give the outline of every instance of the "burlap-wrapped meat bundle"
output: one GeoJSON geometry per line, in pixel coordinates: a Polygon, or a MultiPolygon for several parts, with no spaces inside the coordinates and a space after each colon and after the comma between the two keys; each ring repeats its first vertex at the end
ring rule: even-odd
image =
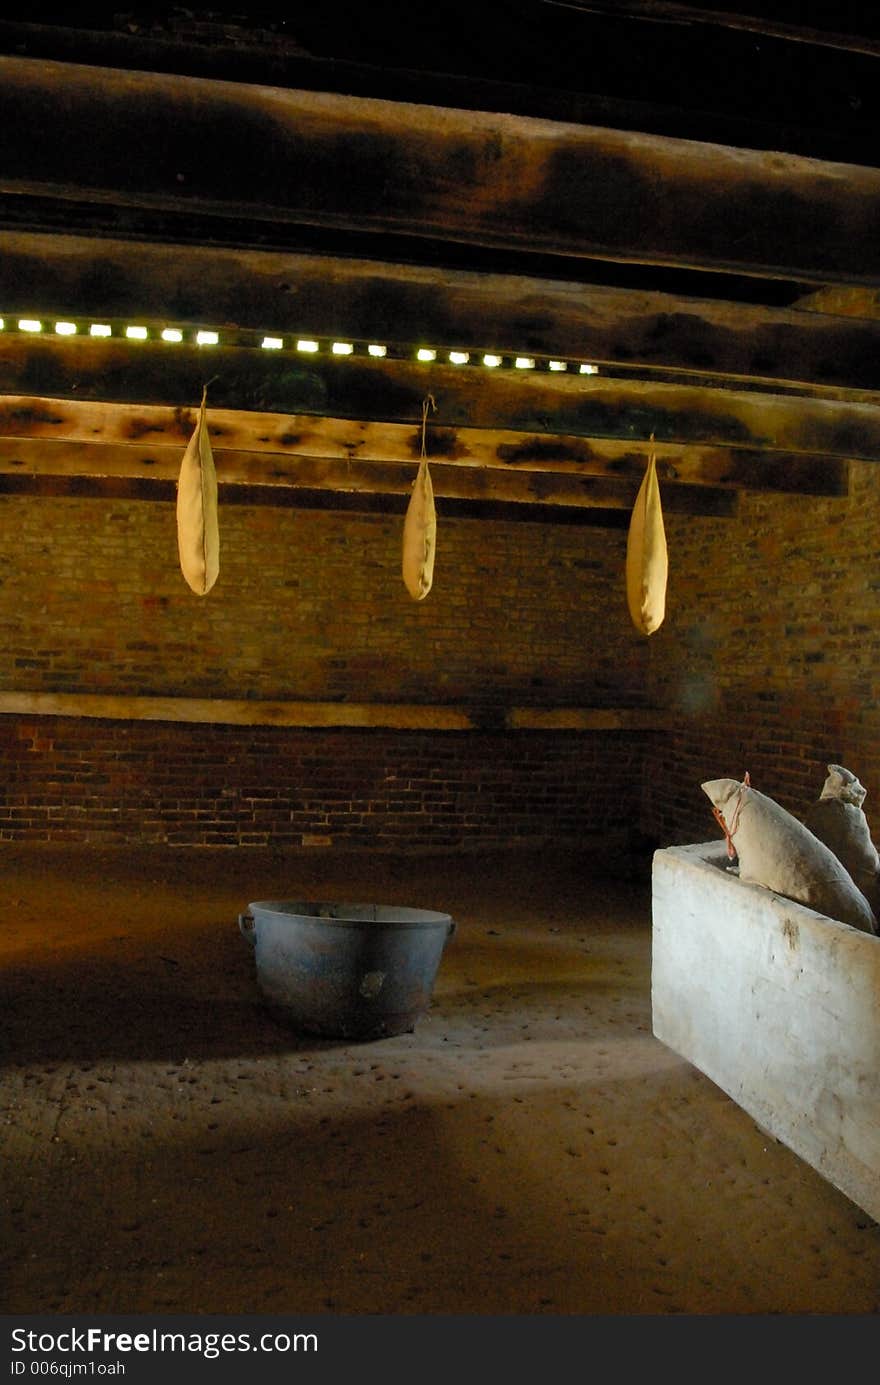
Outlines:
{"type": "Polygon", "coordinates": [[[178,547],[181,570],[190,588],[198,595],[205,595],[211,590],[219,575],[219,534],[217,480],[206,420],[206,389],[203,394],[197,426],[189,441],[182,461],[177,490],[177,519],[178,547]]]}
{"type": "Polygon", "coordinates": [[[403,550],[402,573],[407,590],[414,600],[420,601],[427,596],[432,587],[436,541],[436,515],[432,483],[426,457],[422,456],[406,514],[403,532],[403,550]]]}
{"type": "Polygon", "coordinates": [[[774,800],[754,789],[746,782],[725,778],[705,782],[700,786],[721,816],[722,823],[738,857],[740,879],[744,882],[760,885],[829,917],[871,934],[877,932],[877,922],[867,900],[837,856],[802,823],[774,800]]]}
{"type": "Polygon", "coordinates": [[[868,822],[862,807],[867,792],[857,777],[845,767],[831,763],[827,765],[828,774],[818,800],[810,806],[804,818],[805,825],[838,857],[868,901],[876,916],[880,908],[880,858],[871,837],[868,822]]]}
{"type": "Polygon", "coordinates": [[[654,633],[664,621],[668,570],[668,553],[656,469],[656,457],[652,446],[646,471],[634,504],[629,527],[626,558],[626,587],[629,612],[636,629],[647,636],[654,633]]]}

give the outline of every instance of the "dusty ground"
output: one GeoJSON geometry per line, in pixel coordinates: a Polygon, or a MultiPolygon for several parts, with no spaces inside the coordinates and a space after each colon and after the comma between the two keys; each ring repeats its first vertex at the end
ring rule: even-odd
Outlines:
{"type": "Polygon", "coordinates": [[[583,861],[528,857],[399,859],[235,852],[27,850],[3,846],[0,880],[0,963],[2,967],[2,1311],[7,1313],[874,1314],[880,1307],[880,1227],[756,1124],[710,1082],[652,1037],[650,1011],[650,886],[648,876],[621,882],[583,861]],[[362,1045],[298,1037],[266,1013],[257,988],[253,954],[238,934],[237,913],[254,899],[304,897],[405,904],[452,913],[458,928],[444,955],[431,1006],[412,1033],[362,1045]]]}

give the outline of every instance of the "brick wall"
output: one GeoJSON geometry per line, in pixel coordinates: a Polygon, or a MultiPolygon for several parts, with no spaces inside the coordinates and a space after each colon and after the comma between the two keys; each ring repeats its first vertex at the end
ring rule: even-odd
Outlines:
{"type": "Polygon", "coordinates": [[[646,753],[641,825],[662,844],[715,839],[720,836],[699,783],[717,777],[739,778],[748,769],[753,784],[800,817],[822,788],[828,762],[845,763],[869,789],[864,811],[880,833],[880,471],[868,464],[852,463],[852,493],[845,499],[742,495],[739,517],[727,521],[667,519],[670,569],[667,622],[650,640],[650,688],[657,702],[674,710],[676,729],[651,741],[646,753]]]}
{"type": "Polygon", "coordinates": [[[412,602],[400,577],[401,518],[227,505],[221,509],[221,569],[217,585],[204,599],[191,593],[179,572],[173,503],[0,496],[0,689],[326,700],[613,705],[643,703],[647,650],[629,625],[622,583],[625,533],[587,528],[443,519],[441,499],[434,587],[425,602],[412,602]]]}
{"type": "Polygon", "coordinates": [[[736,520],[666,518],[671,569],[666,622],[647,642],[630,628],[622,586],[625,532],[440,518],[435,588],[423,604],[410,601],[399,577],[400,518],[228,506],[221,512],[221,577],[204,600],[191,595],[177,568],[173,504],[91,500],[0,497],[0,689],[320,700],[462,702],[484,713],[509,705],[664,705],[674,713],[675,727],[664,735],[334,732],[0,717],[1,836],[193,842],[290,842],[329,837],[337,843],[412,846],[569,839],[640,819],[643,830],[659,843],[715,838],[718,832],[699,786],[704,779],[750,772],[753,783],[798,814],[818,794],[828,760],[846,764],[864,780],[869,821],[880,800],[880,582],[877,548],[880,479],[871,465],[852,464],[852,495],[836,499],[743,495],[736,520]]]}
{"type": "MultiPolygon", "coordinates": [[[[623,587],[624,531],[444,519],[440,509],[434,588],[424,603],[411,602],[400,577],[401,518],[232,506],[221,508],[221,574],[207,598],[192,595],[178,571],[173,503],[0,496],[0,690],[383,702],[465,703],[490,727],[493,709],[511,705],[645,706],[648,649],[629,624],[623,587]]],[[[595,834],[626,830],[635,823],[642,752],[651,735],[313,730],[0,716],[0,839],[298,846],[304,843],[403,849],[584,841],[595,834]]]]}
{"type": "Polygon", "coordinates": [[[457,849],[551,842],[579,847],[610,834],[625,838],[636,822],[636,793],[643,738],[624,734],[570,736],[564,733],[448,733],[295,729],[97,721],[50,717],[32,720],[0,717],[0,753],[5,787],[0,802],[0,840],[45,840],[112,844],[136,841],[184,846],[202,845],[408,849],[457,849]]]}

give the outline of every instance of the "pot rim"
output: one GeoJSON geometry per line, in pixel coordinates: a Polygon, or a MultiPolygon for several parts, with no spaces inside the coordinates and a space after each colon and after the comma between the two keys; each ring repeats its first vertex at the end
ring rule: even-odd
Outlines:
{"type": "Polygon", "coordinates": [[[366,924],[375,924],[382,928],[450,928],[452,917],[447,913],[394,904],[358,903],[334,901],[260,900],[247,904],[247,910],[258,923],[258,913],[290,921],[345,927],[360,927],[366,924]]]}

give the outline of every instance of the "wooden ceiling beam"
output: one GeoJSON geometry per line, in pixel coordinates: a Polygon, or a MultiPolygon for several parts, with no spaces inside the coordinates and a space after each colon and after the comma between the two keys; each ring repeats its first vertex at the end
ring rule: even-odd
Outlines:
{"type": "MultiPolygon", "coordinates": [[[[487,274],[337,257],[0,230],[0,309],[12,322],[17,316],[150,321],[157,324],[348,339],[567,358],[644,372],[680,371],[714,381],[788,383],[818,395],[841,397],[852,391],[880,391],[880,321],[861,321],[845,308],[839,316],[504,274],[487,274]]],[[[838,289],[847,305],[851,295],[876,295],[876,289],[838,289]]]]}
{"type": "MultiPolygon", "coordinates": [[[[182,453],[195,416],[167,409],[20,399],[4,401],[0,419],[0,473],[17,474],[119,475],[177,479],[182,453]]],[[[255,415],[210,409],[208,417],[221,482],[248,484],[283,484],[290,475],[302,479],[302,463],[406,464],[414,469],[421,455],[421,428],[410,424],[367,423],[344,419],[255,415]]],[[[445,462],[459,469],[597,477],[638,484],[644,475],[648,446],[607,440],[472,429],[427,426],[426,452],[432,462],[445,462]]],[[[848,492],[848,465],[836,458],[661,443],[655,445],[659,480],[673,489],[683,485],[840,496],[848,492]]]]}
{"type": "Polygon", "coordinates": [[[170,75],[3,56],[0,60],[0,128],[4,129],[0,191],[271,223],[390,233],[530,251],[829,283],[875,283],[880,273],[880,169],[533,118],[170,75]]]}
{"type": "Polygon", "coordinates": [[[64,406],[40,401],[84,401],[191,409],[210,380],[209,405],[212,409],[414,424],[420,421],[424,397],[431,392],[437,404],[434,427],[483,429],[645,443],[652,434],[658,442],[820,455],[845,459],[880,460],[880,404],[811,398],[793,394],[558,373],[351,356],[342,358],[285,351],[40,337],[1,333],[0,338],[0,393],[13,399],[0,402],[0,431],[21,411],[20,397],[31,397],[36,419],[65,418],[64,406]]]}
{"type": "Polygon", "coordinates": [[[197,37],[184,26],[131,24],[129,15],[117,15],[117,27],[89,27],[88,15],[64,22],[38,23],[36,15],[0,20],[0,49],[12,55],[195,76],[526,115],[656,133],[741,147],[776,149],[857,163],[876,163],[876,79],[871,59],[879,46],[863,36],[811,31],[747,17],[737,33],[739,16],[712,11],[711,30],[691,21],[700,15],[690,4],[683,15],[660,14],[656,6],[626,7],[625,18],[616,0],[575,10],[572,4],[517,6],[516,19],[484,37],[475,33],[466,4],[423,7],[403,28],[391,9],[384,20],[372,6],[368,36],[326,4],[289,15],[271,34],[238,16],[226,16],[208,33],[202,23],[197,37]],[[761,32],[757,43],[748,30],[761,32]]]}
{"type": "MultiPolygon", "coordinates": [[[[443,497],[442,518],[482,522],[525,523],[626,530],[630,522],[630,510],[623,508],[591,507],[583,505],[554,505],[506,502],[488,499],[462,499],[443,497]]],[[[320,489],[226,485],[221,493],[224,506],[261,506],[312,511],[404,516],[408,501],[407,495],[320,489]]],[[[12,476],[0,474],[0,496],[26,495],[46,498],[114,500],[175,503],[175,483],[138,478],[72,477],[45,475],[12,476]]]]}
{"type": "MultiPolygon", "coordinates": [[[[505,470],[500,467],[464,466],[457,462],[432,461],[430,471],[437,500],[486,501],[507,505],[526,505],[549,511],[553,506],[631,510],[641,478],[540,471],[505,470]]],[[[280,458],[268,452],[252,453],[213,448],[220,490],[230,486],[289,492],[341,491],[353,494],[410,496],[415,472],[413,464],[294,455],[280,458]]],[[[54,477],[90,480],[135,480],[144,485],[159,487],[156,498],[168,498],[180,474],[181,448],[144,449],[117,444],[48,442],[31,439],[14,442],[0,439],[0,477],[54,477]]],[[[664,487],[663,502],[669,513],[726,517],[736,512],[736,492],[719,487],[678,483],[664,487]]]]}
{"type": "Polygon", "coordinates": [[[665,24],[690,27],[701,26],[715,30],[731,30],[780,39],[825,50],[833,49],[871,56],[880,56],[880,40],[856,33],[812,27],[804,23],[794,24],[770,15],[771,6],[765,4],[752,13],[735,12],[731,9],[701,8],[692,4],[674,3],[669,0],[563,0],[567,6],[587,14],[613,14],[615,18],[623,15],[630,19],[643,19],[656,25],[665,24]]]}
{"type": "Polygon", "coordinates": [[[822,316],[831,315],[838,323],[846,319],[856,319],[862,325],[867,321],[877,321],[880,317],[880,287],[860,287],[831,285],[818,289],[798,300],[795,305],[798,312],[807,312],[822,316]]]}

